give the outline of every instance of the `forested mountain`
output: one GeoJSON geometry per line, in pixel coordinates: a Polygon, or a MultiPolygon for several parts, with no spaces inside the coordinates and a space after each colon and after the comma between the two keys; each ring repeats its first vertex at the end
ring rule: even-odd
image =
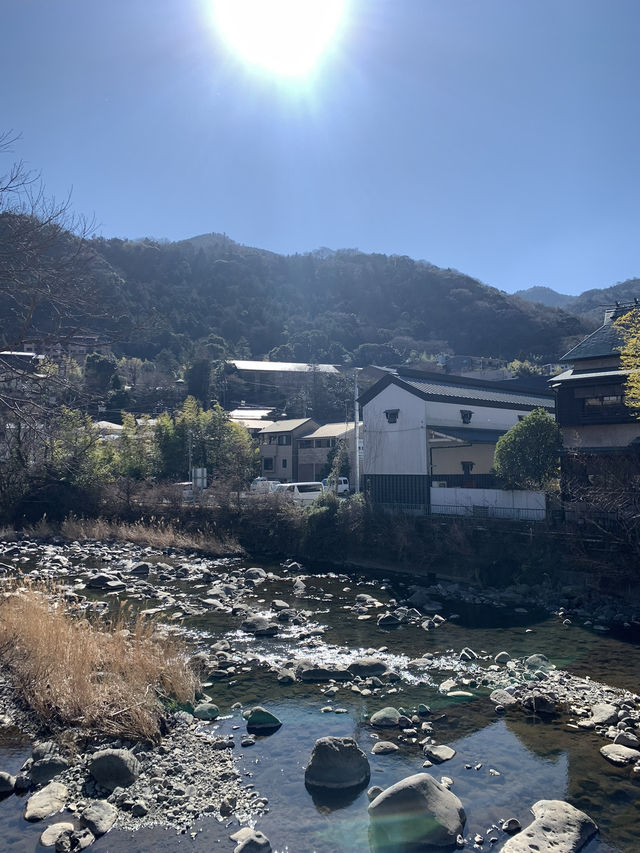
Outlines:
{"type": "Polygon", "coordinates": [[[161,351],[183,361],[196,342],[221,347],[236,357],[341,363],[387,363],[444,350],[457,353],[516,358],[535,355],[551,361],[588,329],[582,321],[562,311],[530,303],[487,286],[462,273],[405,257],[365,254],[353,249],[285,256],[237,244],[223,234],[209,234],[176,243],[97,238],[91,244],[121,284],[122,308],[141,328],[122,350],[128,355],[154,360],[161,351]]]}
{"type": "Polygon", "coordinates": [[[515,291],[514,295],[531,302],[536,302],[551,307],[562,308],[568,305],[572,299],[570,295],[560,293],[546,286],[533,286],[524,290],[515,291]]]}

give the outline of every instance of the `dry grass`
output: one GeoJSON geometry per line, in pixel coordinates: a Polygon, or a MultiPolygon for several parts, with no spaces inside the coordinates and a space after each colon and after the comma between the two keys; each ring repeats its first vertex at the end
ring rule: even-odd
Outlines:
{"type": "Polygon", "coordinates": [[[201,532],[193,533],[183,531],[168,522],[153,520],[149,523],[137,522],[133,523],[111,522],[104,519],[87,520],[69,516],[61,525],[60,532],[65,538],[75,540],[115,540],[126,541],[158,548],[171,548],[196,549],[215,556],[223,556],[232,553],[239,553],[243,550],[236,541],[226,538],[221,539],[201,532]]]}
{"type": "Polygon", "coordinates": [[[190,666],[185,648],[175,639],[160,635],[154,622],[140,617],[130,620],[124,610],[110,623],[88,621],[84,615],[74,613],[49,588],[17,586],[0,598],[0,661],[7,669],[14,685],[25,702],[45,724],[57,729],[73,726],[90,732],[137,739],[159,740],[162,700],[173,699],[179,702],[193,702],[197,680],[190,666]]]}

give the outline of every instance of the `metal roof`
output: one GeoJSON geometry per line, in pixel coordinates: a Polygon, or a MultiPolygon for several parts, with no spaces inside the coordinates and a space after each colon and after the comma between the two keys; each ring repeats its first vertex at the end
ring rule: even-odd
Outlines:
{"type": "Polygon", "coordinates": [[[247,419],[258,420],[262,418],[267,419],[274,412],[274,408],[261,408],[239,407],[228,413],[231,418],[243,418],[247,419]]]}
{"type": "Polygon", "coordinates": [[[494,444],[505,434],[507,430],[496,430],[459,427],[451,427],[447,426],[441,427],[430,426],[430,430],[441,435],[446,436],[476,444],[481,443],[494,444]]]}
{"type": "Polygon", "coordinates": [[[306,424],[316,425],[314,421],[310,418],[304,418],[302,419],[287,419],[275,422],[259,431],[262,433],[290,432],[306,424]]]}
{"type": "MultiPolygon", "coordinates": [[[[354,422],[350,422],[346,424],[343,422],[338,423],[331,423],[321,426],[315,431],[302,437],[305,441],[307,439],[324,438],[337,437],[345,435],[349,432],[354,431],[354,422]]],[[[362,422],[358,422],[361,429],[362,429],[362,422]]]]}
{"type": "Polygon", "coordinates": [[[323,373],[329,373],[336,374],[339,372],[334,365],[326,364],[293,363],[287,362],[254,361],[250,360],[234,360],[232,359],[227,362],[232,364],[239,370],[271,372],[310,372],[317,371],[323,373]]]}
{"type": "Polygon", "coordinates": [[[234,417],[230,417],[231,422],[243,426],[248,430],[257,430],[261,431],[272,425],[275,422],[261,419],[254,419],[234,417]]]}
{"type": "Polygon", "coordinates": [[[626,380],[627,376],[633,371],[620,370],[580,371],[571,368],[552,378],[550,381],[551,386],[555,387],[560,384],[567,382],[577,382],[586,383],[591,380],[605,380],[616,379],[620,381],[626,380]]]}
{"type": "Polygon", "coordinates": [[[550,395],[536,395],[505,389],[495,390],[487,388],[482,388],[475,385],[466,387],[460,384],[450,384],[445,381],[421,380],[398,377],[402,385],[409,386],[424,395],[431,397],[450,398],[454,401],[473,401],[481,404],[486,403],[510,404],[514,408],[536,406],[547,408],[553,408],[553,402],[550,395]]]}

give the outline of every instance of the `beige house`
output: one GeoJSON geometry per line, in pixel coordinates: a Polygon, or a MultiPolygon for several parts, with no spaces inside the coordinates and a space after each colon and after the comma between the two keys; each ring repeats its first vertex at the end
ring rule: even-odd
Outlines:
{"type": "MultiPolygon", "coordinates": [[[[314,481],[321,480],[325,475],[328,455],[341,439],[347,442],[349,454],[350,479],[353,483],[355,472],[355,427],[354,422],[345,422],[327,424],[308,434],[298,440],[298,468],[300,479],[304,481],[314,481]]],[[[360,451],[362,457],[362,443],[360,451]]]]}
{"type": "Polygon", "coordinates": [[[275,422],[261,429],[257,435],[261,457],[261,475],[271,480],[276,480],[282,482],[296,482],[300,481],[298,466],[299,439],[317,429],[319,424],[310,418],[288,419],[275,422]]]}

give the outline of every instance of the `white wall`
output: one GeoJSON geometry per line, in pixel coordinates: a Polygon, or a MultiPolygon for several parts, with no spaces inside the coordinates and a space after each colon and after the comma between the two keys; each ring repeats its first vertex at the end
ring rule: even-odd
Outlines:
{"type": "Polygon", "coordinates": [[[544,492],[534,491],[512,491],[491,489],[437,488],[430,489],[431,514],[458,515],[482,515],[486,513],[489,517],[497,517],[530,520],[543,520],[546,516],[546,500],[544,492]]]}
{"type": "Polygon", "coordinates": [[[427,440],[425,416],[425,404],[423,400],[392,384],[383,389],[377,396],[363,407],[363,423],[364,457],[363,474],[427,474],[427,440]],[[388,409],[399,409],[398,419],[395,424],[388,423],[384,411],[388,409]]]}
{"type": "Polygon", "coordinates": [[[464,427],[460,413],[461,409],[473,412],[468,428],[473,429],[487,429],[506,430],[518,423],[518,415],[526,416],[530,411],[526,409],[520,409],[494,408],[489,405],[483,406],[457,401],[450,403],[427,401],[426,406],[426,414],[428,425],[436,428],[446,426],[464,427]]]}

